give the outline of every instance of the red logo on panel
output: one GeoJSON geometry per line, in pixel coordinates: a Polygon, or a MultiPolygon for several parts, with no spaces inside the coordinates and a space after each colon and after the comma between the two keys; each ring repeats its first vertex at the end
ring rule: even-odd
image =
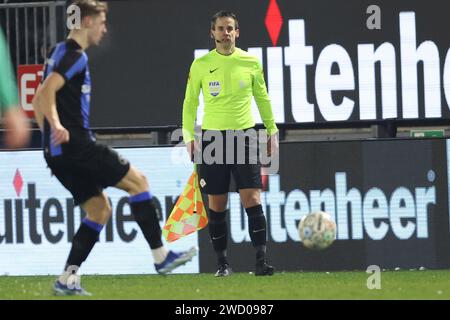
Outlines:
{"type": "Polygon", "coordinates": [[[23,180],[20,172],[19,169],[16,169],[16,172],[13,179],[13,185],[16,192],[17,196],[20,196],[22,190],[23,184],[23,180]]]}
{"type": "Polygon", "coordinates": [[[276,46],[281,29],[283,22],[283,18],[280,11],[278,4],[275,0],[271,0],[266,14],[265,23],[267,29],[272,42],[273,46],[276,46]]]}
{"type": "Polygon", "coordinates": [[[20,104],[29,117],[34,117],[34,114],[31,102],[41,81],[43,75],[43,71],[44,65],[18,65],[18,75],[19,101],[20,104]]]}

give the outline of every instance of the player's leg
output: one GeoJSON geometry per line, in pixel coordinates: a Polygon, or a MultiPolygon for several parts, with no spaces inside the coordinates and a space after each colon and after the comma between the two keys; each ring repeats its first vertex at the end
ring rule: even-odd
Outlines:
{"type": "Polygon", "coordinates": [[[152,251],[156,263],[163,262],[167,255],[167,251],[163,246],[161,238],[161,231],[157,209],[153,201],[151,193],[149,191],[149,186],[146,177],[138,170],[131,165],[126,175],[119,182],[116,187],[129,193],[129,199],[132,215],[139,226],[152,251]]]}
{"type": "Polygon", "coordinates": [[[114,186],[125,191],[130,195],[129,200],[132,213],[151,249],[156,263],[164,261],[168,253],[162,244],[161,237],[161,231],[157,211],[152,199],[146,177],[135,168],[130,165],[129,161],[125,159],[117,152],[108,146],[96,144],[94,156],[89,161],[87,170],[91,170],[91,173],[102,187],[114,186]]]}
{"type": "Polygon", "coordinates": [[[80,226],[72,241],[72,247],[67,260],[66,267],[71,266],[75,266],[80,267],[83,262],[85,261],[98,239],[101,231],[110,218],[112,210],[108,198],[104,192],[99,195],[92,197],[80,205],[86,213],[86,217],[82,221],[80,226]]]}
{"type": "Polygon", "coordinates": [[[99,234],[111,216],[111,207],[105,194],[101,193],[100,195],[92,197],[80,205],[87,215],[82,221],[79,228],[73,238],[71,249],[68,256],[64,270],[55,285],[55,293],[63,295],[73,294],[80,295],[90,295],[80,285],[80,281],[77,275],[78,270],[82,264],[87,258],[99,238],[99,234]]]}
{"type": "Polygon", "coordinates": [[[159,215],[150,193],[147,179],[139,170],[131,165],[126,175],[114,186],[130,193],[129,201],[132,213],[151,249],[157,272],[162,274],[170,272],[175,268],[191,260],[196,253],[196,248],[194,247],[187,251],[180,252],[168,251],[163,245],[161,236],[162,234],[159,222],[159,215]]]}
{"type": "Polygon", "coordinates": [[[89,295],[86,291],[82,289],[79,282],[79,278],[76,273],[91,251],[98,239],[98,236],[103,226],[109,218],[111,214],[111,208],[106,196],[92,178],[90,174],[76,168],[70,160],[63,157],[56,159],[47,159],[49,166],[56,177],[72,195],[76,205],[81,205],[87,214],[73,238],[71,249],[62,274],[55,283],[54,290],[55,294],[62,295],[89,295]]]}

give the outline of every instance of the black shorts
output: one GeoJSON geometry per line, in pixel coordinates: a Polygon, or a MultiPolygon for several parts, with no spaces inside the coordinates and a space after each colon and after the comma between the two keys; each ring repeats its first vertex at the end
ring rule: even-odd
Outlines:
{"type": "Polygon", "coordinates": [[[45,158],[50,169],[56,177],[72,195],[74,199],[75,205],[82,204],[91,198],[100,195],[104,188],[115,185],[123,179],[127,173],[130,167],[129,162],[120,156],[116,151],[109,147],[98,143],[93,143],[88,146],[84,146],[79,152],[75,153],[72,152],[58,156],[53,157],[47,156],[45,158]]]}
{"type": "Polygon", "coordinates": [[[242,189],[254,188],[258,189],[262,189],[261,166],[258,160],[258,146],[256,136],[246,137],[244,146],[240,147],[235,138],[231,146],[225,137],[226,133],[235,135],[244,134],[248,131],[246,130],[213,131],[213,136],[219,133],[223,135],[222,142],[215,142],[215,139],[205,139],[205,129],[202,133],[201,153],[202,157],[198,157],[197,164],[200,188],[203,193],[212,195],[223,194],[233,191],[238,191],[242,189]],[[214,142],[217,148],[221,144],[223,154],[216,157],[216,154],[211,147],[214,142]],[[220,161],[211,162],[212,158],[206,159],[209,154],[212,154],[213,158],[220,161]],[[238,149],[246,151],[238,153],[238,149]]]}

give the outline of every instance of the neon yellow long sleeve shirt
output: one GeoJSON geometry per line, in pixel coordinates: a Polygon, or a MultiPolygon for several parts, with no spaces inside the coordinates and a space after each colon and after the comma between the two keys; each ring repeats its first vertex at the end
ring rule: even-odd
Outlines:
{"type": "Polygon", "coordinates": [[[203,56],[194,60],[191,66],[183,106],[183,138],[186,144],[194,139],[194,130],[200,91],[202,91],[204,100],[204,115],[202,123],[202,130],[240,130],[250,128],[255,125],[251,110],[251,100],[254,96],[260,114],[268,134],[272,135],[278,131],[273,114],[270,99],[267,92],[262,66],[256,57],[237,47],[232,54],[227,56],[219,54],[215,49],[203,56]]]}
{"type": "Polygon", "coordinates": [[[5,111],[12,107],[18,107],[18,93],[12,66],[8,49],[6,41],[0,28],[0,111],[5,111]]]}

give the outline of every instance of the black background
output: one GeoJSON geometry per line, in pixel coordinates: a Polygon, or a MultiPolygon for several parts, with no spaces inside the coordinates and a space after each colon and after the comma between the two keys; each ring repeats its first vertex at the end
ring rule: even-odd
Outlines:
{"type": "MultiPolygon", "coordinates": [[[[101,47],[89,49],[93,82],[92,127],[177,126],[181,125],[181,112],[188,71],[194,57],[194,49],[211,49],[214,45],[209,36],[209,18],[216,12],[222,9],[234,11],[238,16],[242,33],[237,44],[240,48],[273,46],[264,23],[270,0],[230,0],[225,3],[216,0],[208,1],[197,0],[183,1],[172,0],[158,1],[129,1],[110,1],[109,33],[101,47]]],[[[277,46],[288,47],[288,19],[305,19],[306,45],[314,46],[314,65],[307,67],[308,91],[308,102],[316,104],[314,84],[315,67],[319,54],[325,46],[335,43],[343,46],[351,56],[355,80],[355,90],[334,92],[334,102],[339,103],[344,95],[356,101],[351,120],[338,123],[344,126],[355,125],[355,121],[361,124],[358,111],[357,44],[373,43],[377,47],[384,42],[392,42],[396,51],[397,67],[398,105],[401,106],[401,85],[399,31],[399,11],[416,11],[417,44],[430,39],[439,47],[441,62],[441,79],[444,61],[450,42],[447,1],[435,0],[403,0],[389,1],[355,0],[338,1],[322,0],[289,1],[277,0],[284,20],[277,46]],[[367,7],[374,4],[381,8],[381,30],[368,30],[365,22],[369,16],[366,12],[367,7]]],[[[284,67],[285,105],[285,123],[294,123],[290,109],[290,67],[284,67]]],[[[423,117],[423,95],[422,64],[418,63],[419,115],[423,117]]],[[[324,120],[316,107],[316,122],[323,125],[324,120]]],[[[443,109],[443,118],[450,118],[448,107],[443,109]]],[[[377,106],[381,105],[380,90],[377,90],[377,106]]],[[[442,106],[448,105],[442,89],[442,106]]],[[[379,84],[379,62],[376,66],[377,72],[377,84],[379,84]]],[[[423,121],[427,124],[441,119],[423,121]]],[[[402,118],[401,107],[397,115],[402,118]]],[[[378,109],[377,117],[381,115],[378,109]]]]}

